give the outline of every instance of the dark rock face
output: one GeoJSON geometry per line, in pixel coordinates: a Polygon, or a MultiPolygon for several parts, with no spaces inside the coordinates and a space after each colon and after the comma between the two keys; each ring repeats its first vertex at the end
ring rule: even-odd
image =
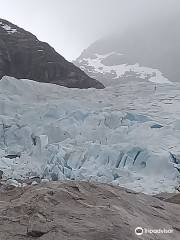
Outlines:
{"type": "Polygon", "coordinates": [[[11,76],[17,78],[22,78],[34,80],[40,82],[45,82],[52,83],[72,88],[104,88],[103,84],[89,77],[82,71],[71,63],[67,61],[52,48],[51,46],[44,42],[39,41],[34,35],[15,25],[5,20],[0,19],[0,79],[5,75],[11,76]]]}

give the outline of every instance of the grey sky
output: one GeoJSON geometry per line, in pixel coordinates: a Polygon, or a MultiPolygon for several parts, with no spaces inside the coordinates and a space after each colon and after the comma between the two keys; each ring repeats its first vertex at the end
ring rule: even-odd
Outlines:
{"type": "Polygon", "coordinates": [[[180,13],[180,0],[0,0],[0,18],[4,18],[30,31],[37,36],[40,40],[45,41],[52,45],[57,51],[67,59],[70,60],[74,59],[79,56],[82,50],[99,38],[113,31],[123,31],[128,27],[132,27],[141,22],[145,23],[148,21],[152,21],[157,18],[162,18],[167,17],[170,15],[180,13]]]}

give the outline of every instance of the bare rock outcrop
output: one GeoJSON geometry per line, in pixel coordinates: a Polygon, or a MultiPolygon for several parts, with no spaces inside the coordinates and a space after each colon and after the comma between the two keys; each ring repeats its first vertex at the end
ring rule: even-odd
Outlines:
{"type": "Polygon", "coordinates": [[[64,240],[133,240],[137,239],[160,240],[178,240],[180,232],[180,205],[166,202],[150,196],[122,188],[105,184],[82,182],[68,181],[66,182],[51,182],[33,186],[29,186],[22,188],[14,188],[10,190],[1,190],[0,199],[0,239],[13,240],[30,240],[34,239],[45,240],[63,239],[64,240]],[[145,233],[136,237],[135,230],[136,226],[149,229],[166,229],[171,230],[171,233],[157,234],[159,233],[145,233]]]}
{"type": "Polygon", "coordinates": [[[20,79],[24,78],[41,82],[45,82],[52,83],[72,88],[104,88],[103,84],[102,84],[96,80],[91,78],[78,68],[71,63],[67,61],[59,54],[48,44],[44,42],[39,41],[34,35],[15,25],[3,19],[0,19],[0,78],[6,75],[14,77],[20,79]]]}

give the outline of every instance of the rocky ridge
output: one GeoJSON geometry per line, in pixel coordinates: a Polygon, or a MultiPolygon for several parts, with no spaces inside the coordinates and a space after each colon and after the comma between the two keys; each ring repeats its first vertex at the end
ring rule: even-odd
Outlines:
{"type": "Polygon", "coordinates": [[[0,19],[0,79],[5,75],[15,77],[19,79],[29,79],[34,80],[40,82],[47,82],[56,84],[64,86],[71,88],[104,88],[103,84],[89,77],[82,71],[71,63],[67,61],[59,54],[48,44],[44,42],[39,41],[34,35],[15,25],[3,19],[0,19]]]}

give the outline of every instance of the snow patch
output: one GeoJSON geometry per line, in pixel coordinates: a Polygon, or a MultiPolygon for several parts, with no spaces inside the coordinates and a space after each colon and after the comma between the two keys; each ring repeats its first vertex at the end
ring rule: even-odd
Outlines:
{"type": "MultiPolygon", "coordinates": [[[[163,75],[158,69],[148,68],[150,67],[141,66],[137,63],[133,65],[123,64],[112,66],[107,66],[102,63],[102,59],[103,60],[107,57],[116,53],[110,53],[103,55],[99,54],[95,54],[96,58],[83,58],[83,60],[80,60],[81,66],[82,64],[81,69],[84,70],[88,69],[88,67],[93,68],[93,73],[100,73],[103,75],[108,74],[112,74],[113,78],[115,79],[120,78],[126,75],[128,75],[132,72],[138,76],[140,78],[145,80],[148,79],[148,81],[159,84],[172,84],[172,82],[170,81],[165,77],[163,75]]],[[[124,55],[122,54],[117,54],[120,55],[124,55]]]]}
{"type": "Polygon", "coordinates": [[[17,29],[13,28],[7,24],[5,24],[2,22],[0,22],[0,26],[6,30],[9,34],[12,34],[17,32],[17,29]]]}

